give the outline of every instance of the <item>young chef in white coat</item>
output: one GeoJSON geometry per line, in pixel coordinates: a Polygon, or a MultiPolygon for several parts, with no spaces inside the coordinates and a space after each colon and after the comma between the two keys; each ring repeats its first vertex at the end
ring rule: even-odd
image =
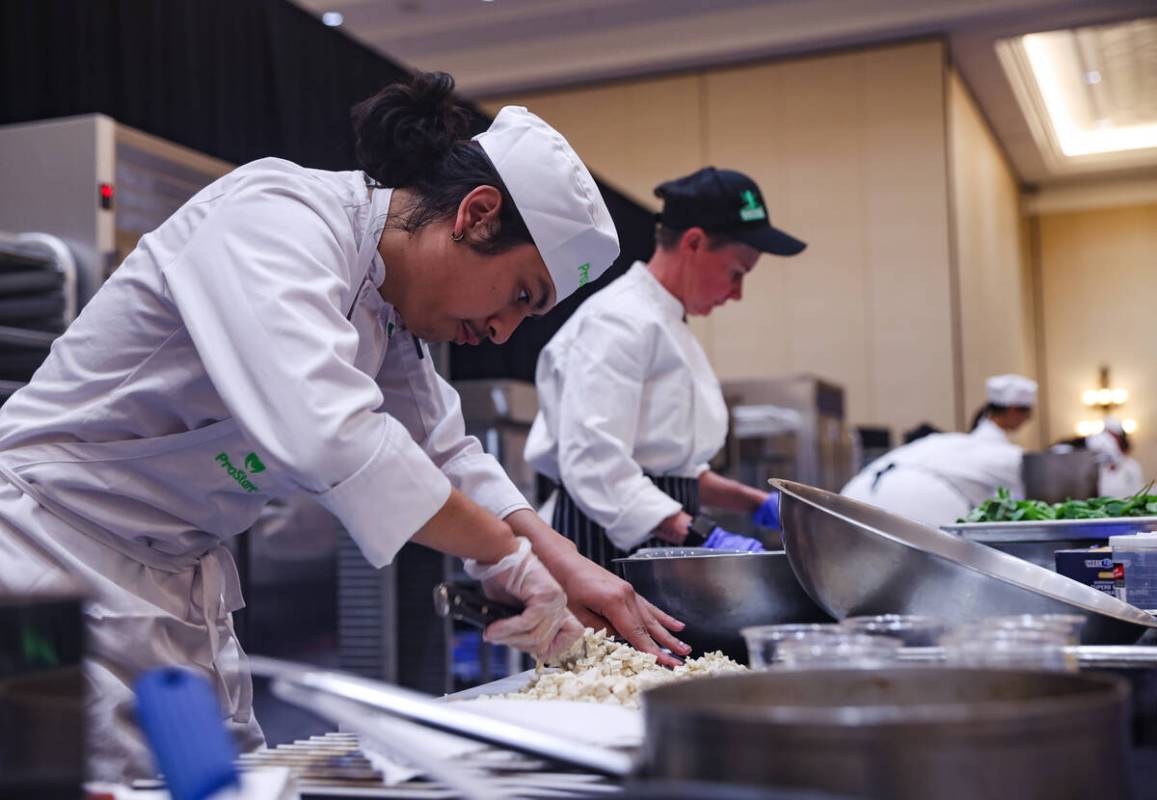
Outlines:
{"type": "Polygon", "coordinates": [[[893,450],[871,463],[845,486],[841,494],[932,526],[953,523],[1004,486],[1016,496],[1023,497],[1023,484],[1020,473],[1023,449],[1008,440],[1008,436],[1029,420],[1036,402],[1037,382],[1018,375],[1002,375],[989,378],[986,383],[987,404],[977,413],[970,433],[935,433],[893,450]]]}
{"type": "Polygon", "coordinates": [[[771,226],[759,187],[744,174],[709,167],[656,188],[664,203],[656,231],[656,250],[649,263],[635,263],[626,274],[587,300],[563,326],[539,356],[536,373],[540,409],[525,445],[528,463],[557,484],[552,513],[553,527],[575,541],[580,551],[604,566],[644,545],[701,545],[739,549],[762,549],[758,541],[724,531],[698,515],[700,503],[754,514],[757,522],[778,526],[777,497],[712,473],[707,463],[724,445],[729,418],[720,387],[703,350],[685,322],[688,315],[706,316],[729,300],[741,300],[743,279],[764,252],[788,257],[802,251],[806,244],[771,226]]]}
{"type": "Polygon", "coordinates": [[[1104,419],[1104,427],[1098,433],[1065,441],[1052,447],[1053,452],[1070,452],[1074,450],[1087,449],[1095,454],[1099,465],[1098,492],[1101,496],[1127,497],[1143,490],[1148,484],[1140,463],[1130,455],[1131,444],[1121,422],[1112,416],[1104,419]]]}
{"type": "Polygon", "coordinates": [[[1100,461],[1099,471],[1098,490],[1102,496],[1125,497],[1141,492],[1149,483],[1139,462],[1130,455],[1131,444],[1121,422],[1115,418],[1110,417],[1105,419],[1103,431],[1086,438],[1087,447],[1097,453],[1100,461]]]}
{"type": "Polygon", "coordinates": [[[486,629],[488,638],[541,654],[558,650],[582,631],[566,603],[587,618],[608,619],[638,646],[659,652],[651,638],[680,649],[663,625],[680,626],[635,596],[626,584],[577,555],[572,545],[541,522],[497,464],[464,429],[458,396],[434,371],[422,341],[503,342],[526,316],[543,312],[609,266],[619,252],[616,232],[594,180],[562,136],[523,108],[504,107],[489,130],[469,141],[467,112],[453,102],[450,76],[433,74],[387,88],[354,110],[360,172],[325,172],[270,158],[240,167],[200,192],[140,243],[55,345],[40,371],[0,410],[0,594],[51,591],[65,580],[40,554],[47,551],[88,583],[91,777],[119,781],[153,770],[133,718],[132,682],[140,670],[166,664],[188,665],[215,681],[230,725],[247,746],[262,742],[251,708],[251,685],[229,615],[242,605],[235,566],[222,541],[247,529],[270,498],[304,492],[338,517],[373,565],[386,565],[408,540],[460,557],[490,596],[525,605],[524,613],[486,629]]]}

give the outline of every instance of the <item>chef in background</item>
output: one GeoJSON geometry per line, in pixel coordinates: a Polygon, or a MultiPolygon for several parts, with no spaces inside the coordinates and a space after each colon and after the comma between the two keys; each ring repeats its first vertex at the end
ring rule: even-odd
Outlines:
{"type": "Polygon", "coordinates": [[[741,300],[744,279],[764,253],[790,257],[804,250],[805,243],[772,226],[762,194],[755,182],[741,173],[709,167],[657,187],[654,193],[664,201],[656,229],[656,250],[648,263],[636,262],[626,274],[586,300],[540,354],[536,374],[540,408],[524,450],[529,463],[558,486],[543,513],[591,559],[609,568],[613,560],[644,546],[696,545],[739,550],[763,549],[757,540],[725,531],[698,513],[701,504],[752,514],[756,523],[778,528],[778,497],[712,473],[707,463],[724,445],[729,417],[721,390],[704,351],[686,323],[687,316],[705,316],[730,300],[741,300]]]}
{"type": "Polygon", "coordinates": [[[1002,375],[989,378],[986,383],[986,403],[975,415],[970,433],[933,433],[889,452],[867,466],[844,487],[841,494],[928,525],[938,526],[955,522],[1002,487],[1009,489],[1015,497],[1024,497],[1021,470],[1023,450],[1007,438],[1031,418],[1037,395],[1037,382],[1019,375],[1002,375]]]}
{"type": "Polygon", "coordinates": [[[1096,455],[1099,467],[1098,476],[1098,492],[1100,496],[1125,497],[1141,492],[1148,483],[1139,462],[1131,456],[1132,444],[1120,421],[1114,417],[1106,417],[1102,431],[1098,433],[1065,441],[1053,446],[1053,452],[1068,452],[1079,449],[1087,449],[1096,455]]]}
{"type": "Polygon", "coordinates": [[[1103,496],[1126,497],[1142,491],[1148,483],[1145,478],[1140,463],[1131,456],[1132,444],[1119,419],[1110,417],[1105,420],[1104,430],[1087,438],[1088,448],[1097,453],[1100,461],[1099,470],[1099,492],[1103,496]]]}

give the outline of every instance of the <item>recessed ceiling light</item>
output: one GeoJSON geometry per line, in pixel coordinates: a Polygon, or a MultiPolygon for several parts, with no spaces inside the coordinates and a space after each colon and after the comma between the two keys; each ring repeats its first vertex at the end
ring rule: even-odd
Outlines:
{"type": "Polygon", "coordinates": [[[335,27],[342,25],[345,17],[339,12],[332,11],[323,13],[321,19],[326,26],[335,27]]]}
{"type": "Polygon", "coordinates": [[[1149,68],[1144,43],[1157,35],[1157,20],[1140,20],[1111,26],[1034,33],[999,42],[996,49],[1042,153],[1059,164],[1068,159],[1157,148],[1157,116],[1141,96],[1141,89],[1105,95],[1100,88],[1091,88],[1101,83],[1114,87],[1139,82],[1149,68]],[[1106,42],[1114,42],[1113,61],[1106,64],[1097,52],[1110,49],[1106,42]],[[1087,63],[1097,63],[1097,69],[1088,69],[1087,63]]]}

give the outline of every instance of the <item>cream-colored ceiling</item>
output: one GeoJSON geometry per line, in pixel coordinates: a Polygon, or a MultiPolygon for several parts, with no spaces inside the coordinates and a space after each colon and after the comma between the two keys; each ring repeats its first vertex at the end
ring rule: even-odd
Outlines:
{"type": "MultiPolygon", "coordinates": [[[[1153,0],[293,0],[314,15],[337,11],[345,17],[341,29],[353,38],[412,68],[445,70],[454,74],[464,95],[479,97],[776,57],[939,34],[950,40],[953,57],[1021,177],[1027,183],[1047,182],[1060,176],[1041,156],[996,57],[994,43],[999,38],[1048,29],[1094,25],[1154,14],[1153,0]]],[[[1081,37],[1081,47],[1094,55],[1118,88],[1108,100],[1117,115],[1151,115],[1157,93],[1141,72],[1157,56],[1149,34],[1081,37]]]]}

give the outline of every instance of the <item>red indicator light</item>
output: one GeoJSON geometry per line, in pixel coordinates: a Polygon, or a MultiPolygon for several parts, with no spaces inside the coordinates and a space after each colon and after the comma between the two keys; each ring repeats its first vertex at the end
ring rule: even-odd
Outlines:
{"type": "Polygon", "coordinates": [[[100,206],[104,209],[111,209],[115,191],[113,185],[109,183],[100,183],[99,188],[100,206]]]}

